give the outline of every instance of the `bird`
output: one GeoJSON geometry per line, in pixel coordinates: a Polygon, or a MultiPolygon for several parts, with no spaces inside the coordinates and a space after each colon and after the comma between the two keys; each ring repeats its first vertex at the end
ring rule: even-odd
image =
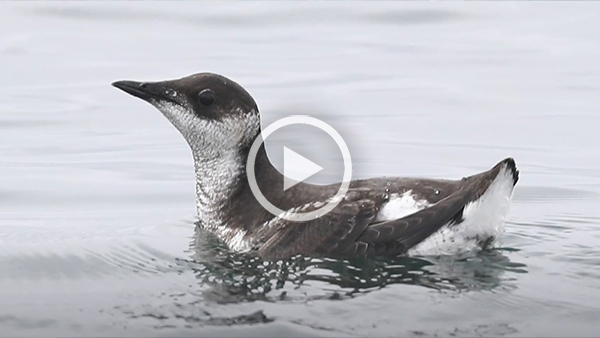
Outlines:
{"type": "MultiPolygon", "coordinates": [[[[261,121],[258,107],[254,99],[241,85],[222,75],[204,72],[173,80],[146,82],[124,80],[113,82],[113,86],[149,103],[159,110],[181,134],[189,146],[194,160],[196,200],[198,225],[215,235],[232,250],[256,255],[267,260],[287,259],[299,255],[351,258],[358,257],[387,257],[425,255],[451,255],[463,251],[485,249],[497,242],[504,232],[504,222],[519,175],[514,159],[509,157],[499,162],[489,170],[457,179],[437,179],[406,177],[378,177],[352,180],[346,193],[331,211],[312,219],[296,221],[271,213],[263,207],[254,195],[249,183],[246,167],[251,146],[261,133],[261,121]]],[[[283,189],[284,175],[271,163],[263,143],[256,153],[254,172],[257,185],[267,200],[289,213],[315,211],[333,198],[341,183],[322,185],[301,182],[287,189],[283,189]]]]}

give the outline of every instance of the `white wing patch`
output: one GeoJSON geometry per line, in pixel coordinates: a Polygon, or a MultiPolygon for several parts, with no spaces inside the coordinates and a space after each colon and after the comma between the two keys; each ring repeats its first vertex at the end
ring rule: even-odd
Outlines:
{"type": "Polygon", "coordinates": [[[425,240],[408,251],[408,255],[449,255],[478,249],[481,242],[491,238],[496,242],[504,232],[504,218],[507,214],[514,187],[512,172],[505,165],[486,191],[479,199],[466,205],[463,212],[463,222],[450,227],[446,225],[425,240]]]}
{"type": "Polygon", "coordinates": [[[377,215],[375,221],[379,222],[393,220],[401,218],[414,213],[431,205],[427,200],[417,200],[412,193],[412,190],[408,190],[402,194],[391,194],[389,201],[382,206],[377,215]]]}

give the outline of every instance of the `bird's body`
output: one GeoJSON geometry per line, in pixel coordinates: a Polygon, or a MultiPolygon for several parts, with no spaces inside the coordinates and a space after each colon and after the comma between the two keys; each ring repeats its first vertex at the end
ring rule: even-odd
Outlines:
{"type": "MultiPolygon", "coordinates": [[[[300,222],[285,219],[266,210],[258,201],[250,188],[246,171],[246,165],[251,145],[260,134],[260,119],[257,107],[250,95],[235,82],[215,74],[203,73],[177,80],[152,83],[121,81],[114,84],[118,88],[146,100],[158,108],[182,134],[190,146],[194,157],[198,216],[201,225],[216,235],[235,250],[254,252],[267,259],[279,259],[301,254],[351,257],[360,256],[393,256],[407,254],[444,254],[489,246],[504,232],[503,221],[519,174],[512,158],[504,159],[490,170],[457,180],[443,180],[412,178],[376,178],[351,181],[349,190],[332,211],[314,219],[300,222]]],[[[304,213],[321,208],[331,200],[341,185],[315,185],[301,182],[288,189],[283,188],[283,176],[271,163],[262,145],[255,160],[256,183],[265,197],[279,208],[291,213],[304,213]]]]}

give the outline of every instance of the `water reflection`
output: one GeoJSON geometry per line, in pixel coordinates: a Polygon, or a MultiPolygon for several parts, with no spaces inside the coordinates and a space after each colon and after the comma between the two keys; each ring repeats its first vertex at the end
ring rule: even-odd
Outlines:
{"type": "Polygon", "coordinates": [[[392,284],[411,284],[442,291],[457,292],[491,290],[504,284],[509,285],[514,279],[509,276],[505,276],[505,272],[520,273],[527,272],[525,264],[513,262],[503,253],[508,249],[497,249],[459,256],[429,257],[407,257],[368,259],[364,258],[350,259],[316,258],[297,256],[291,259],[269,262],[246,254],[231,252],[212,235],[197,227],[191,246],[191,260],[179,260],[178,264],[190,267],[202,286],[209,286],[209,290],[203,291],[203,299],[224,303],[259,300],[268,301],[303,301],[319,299],[341,299],[376,290],[392,284]]]}

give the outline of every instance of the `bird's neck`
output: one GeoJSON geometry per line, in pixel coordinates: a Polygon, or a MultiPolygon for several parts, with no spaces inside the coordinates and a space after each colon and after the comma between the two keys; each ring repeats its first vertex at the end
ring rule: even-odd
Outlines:
{"type": "MultiPolygon", "coordinates": [[[[196,203],[199,220],[206,229],[213,230],[223,228],[240,226],[249,228],[253,222],[262,222],[267,218],[272,217],[258,202],[251,191],[246,172],[246,165],[248,157],[249,146],[242,149],[221,150],[217,156],[208,156],[197,151],[193,151],[194,155],[196,190],[196,203]]],[[[267,155],[263,144],[258,151],[255,162],[255,177],[259,188],[268,200],[277,201],[280,197],[278,192],[283,192],[282,186],[283,180],[281,175],[271,163],[267,155]]]]}
{"type": "Polygon", "coordinates": [[[233,194],[241,185],[245,184],[245,158],[237,151],[221,151],[218,156],[210,157],[201,156],[201,154],[194,154],[194,161],[196,188],[196,204],[198,216],[205,227],[210,228],[222,226],[227,221],[224,212],[224,207],[233,194]]]}

